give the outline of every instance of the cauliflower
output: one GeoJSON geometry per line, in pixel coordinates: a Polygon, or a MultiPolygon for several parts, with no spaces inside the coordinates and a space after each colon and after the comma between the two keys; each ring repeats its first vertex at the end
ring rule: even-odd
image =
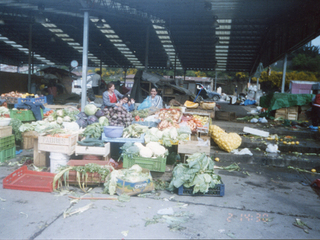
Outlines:
{"type": "Polygon", "coordinates": [[[177,129],[175,128],[171,128],[170,131],[170,136],[172,140],[173,138],[173,140],[177,139],[178,135],[177,129]]]}
{"type": "Polygon", "coordinates": [[[63,119],[64,122],[70,122],[71,120],[72,119],[68,116],[65,116],[63,119]]]}
{"type": "Polygon", "coordinates": [[[63,110],[62,109],[58,110],[57,111],[56,113],[58,114],[56,115],[62,117],[64,114],[63,115],[63,110]]]}
{"type": "Polygon", "coordinates": [[[152,150],[154,158],[155,157],[164,157],[165,153],[166,155],[167,150],[161,145],[157,142],[151,142],[147,144],[146,147],[152,150]]]}
{"type": "Polygon", "coordinates": [[[138,147],[140,151],[144,146],[140,143],[137,142],[133,144],[138,147]]]}
{"type": "Polygon", "coordinates": [[[148,148],[143,146],[140,150],[139,153],[141,157],[147,158],[151,158],[153,154],[152,150],[148,148]]]}
{"type": "Polygon", "coordinates": [[[54,117],[51,115],[50,114],[47,118],[49,122],[55,121],[54,117]]]}
{"type": "MultiPolygon", "coordinates": [[[[56,123],[62,124],[63,122],[63,118],[59,117],[58,117],[56,121],[58,122],[56,123]]],[[[50,116],[49,115],[49,117],[50,117],[50,116]]]]}

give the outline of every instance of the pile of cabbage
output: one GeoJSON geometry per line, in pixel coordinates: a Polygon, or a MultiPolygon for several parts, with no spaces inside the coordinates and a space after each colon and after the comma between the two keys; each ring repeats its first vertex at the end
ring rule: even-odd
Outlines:
{"type": "Polygon", "coordinates": [[[61,124],[64,122],[71,122],[76,120],[76,117],[79,112],[79,110],[77,109],[67,109],[69,108],[65,109],[56,110],[46,118],[45,117],[44,121],[49,122],[58,122],[56,123],[61,124]]]}
{"type": "Polygon", "coordinates": [[[165,129],[163,130],[158,130],[160,129],[154,127],[147,130],[145,134],[145,143],[154,142],[158,142],[160,141],[163,145],[167,147],[171,147],[172,145],[177,143],[180,141],[184,141],[189,140],[190,135],[191,131],[190,127],[185,124],[182,124],[178,129],[174,127],[165,129]]]}
{"type": "Polygon", "coordinates": [[[80,112],[76,117],[76,121],[80,128],[85,128],[89,125],[96,123],[100,123],[103,126],[107,126],[110,124],[109,123],[108,119],[104,116],[104,112],[93,104],[87,104],[84,109],[84,112],[80,112]]]}
{"type": "Polygon", "coordinates": [[[173,192],[175,188],[178,188],[183,185],[186,188],[193,188],[193,194],[200,192],[205,193],[216,186],[217,184],[221,184],[221,176],[214,174],[214,164],[213,160],[209,157],[204,154],[206,153],[195,153],[186,160],[188,164],[179,163],[173,170],[173,176],[172,180],[169,185],[168,190],[173,192]]]}
{"type": "Polygon", "coordinates": [[[130,158],[136,157],[151,158],[159,158],[159,157],[163,158],[167,156],[168,154],[168,150],[157,142],[151,142],[144,145],[141,143],[133,143],[130,142],[126,143],[121,147],[122,151],[122,155],[126,155],[130,158]]]}

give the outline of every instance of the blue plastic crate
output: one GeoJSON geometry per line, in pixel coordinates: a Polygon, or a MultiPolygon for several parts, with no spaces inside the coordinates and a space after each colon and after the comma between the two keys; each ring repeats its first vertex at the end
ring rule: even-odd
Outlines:
{"type": "Polygon", "coordinates": [[[157,127],[158,126],[158,122],[146,121],[133,121],[132,124],[137,124],[145,126],[148,126],[149,128],[153,127],[157,127]]]}
{"type": "Polygon", "coordinates": [[[183,185],[181,186],[177,189],[178,193],[178,195],[182,195],[197,196],[201,196],[216,197],[220,197],[224,196],[225,192],[225,186],[223,183],[215,185],[215,188],[210,188],[208,192],[206,193],[197,193],[193,194],[193,188],[184,188],[183,185]]]}
{"type": "Polygon", "coordinates": [[[42,96],[44,97],[32,98],[20,98],[16,99],[18,100],[18,103],[13,105],[15,106],[14,107],[16,108],[18,104],[24,103],[25,102],[40,103],[45,104],[47,103],[47,99],[46,96],[42,96]]]}
{"type": "Polygon", "coordinates": [[[140,138],[112,138],[106,137],[104,133],[102,133],[101,139],[106,142],[116,142],[120,143],[133,142],[137,142],[144,143],[144,134],[142,134],[140,138]]]}

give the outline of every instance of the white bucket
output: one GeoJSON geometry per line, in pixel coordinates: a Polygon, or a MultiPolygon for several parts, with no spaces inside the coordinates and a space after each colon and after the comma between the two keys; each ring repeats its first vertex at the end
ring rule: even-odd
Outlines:
{"type": "Polygon", "coordinates": [[[50,172],[52,173],[56,173],[56,169],[60,166],[66,166],[69,160],[69,156],[66,154],[60,153],[50,152],[50,172]]]}

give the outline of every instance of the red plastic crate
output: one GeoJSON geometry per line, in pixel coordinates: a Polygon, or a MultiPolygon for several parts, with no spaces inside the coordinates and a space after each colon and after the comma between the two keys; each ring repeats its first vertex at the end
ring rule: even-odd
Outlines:
{"type": "Polygon", "coordinates": [[[3,188],[8,189],[23,190],[27,191],[48,192],[52,192],[53,190],[53,180],[55,175],[54,173],[44,172],[40,172],[28,170],[27,166],[22,166],[22,167],[12,173],[6,177],[3,181],[3,188]]]}

